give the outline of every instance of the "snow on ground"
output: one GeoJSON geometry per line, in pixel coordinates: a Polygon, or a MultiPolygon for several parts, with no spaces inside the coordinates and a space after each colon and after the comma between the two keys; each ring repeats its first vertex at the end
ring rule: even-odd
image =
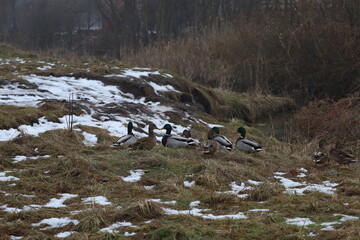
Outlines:
{"type": "Polygon", "coordinates": [[[133,170],[128,171],[130,172],[130,175],[126,177],[120,176],[123,181],[128,182],[135,182],[140,181],[141,177],[144,173],[144,171],[140,169],[139,169],[132,171],[133,170]]]}
{"type": "Polygon", "coordinates": [[[62,203],[71,198],[78,197],[78,195],[72,194],[64,193],[62,194],[57,194],[61,196],[59,199],[55,198],[50,199],[50,201],[44,205],[34,205],[36,204],[26,205],[22,207],[24,208],[19,208],[7,207],[7,205],[4,205],[0,206],[0,209],[6,212],[10,212],[17,213],[24,211],[37,210],[35,209],[45,208],[62,208],[67,206],[62,203]]]}
{"type": "Polygon", "coordinates": [[[291,225],[302,226],[302,227],[315,224],[315,223],[308,218],[288,218],[286,221],[286,223],[291,225]]]}
{"type": "Polygon", "coordinates": [[[199,201],[194,201],[190,203],[189,206],[190,208],[194,208],[198,206],[201,202],[199,201]]]}
{"type": "Polygon", "coordinates": [[[82,198],[83,203],[88,204],[97,204],[105,206],[107,205],[111,205],[112,203],[108,201],[108,199],[106,197],[102,196],[94,196],[96,197],[92,197],[82,198]]]}
{"type": "MultiPolygon", "coordinates": [[[[332,183],[328,181],[323,181],[322,184],[318,184],[308,183],[304,181],[302,182],[297,182],[287,178],[280,176],[281,175],[286,175],[282,173],[280,175],[279,172],[275,172],[277,173],[274,173],[274,178],[279,179],[282,184],[285,188],[285,193],[291,194],[304,195],[306,190],[307,191],[316,191],[331,195],[336,191],[336,186],[338,186],[338,184],[336,183],[332,183]]],[[[302,169],[304,175],[304,170],[308,171],[305,169],[303,170],[302,169]]],[[[305,177],[306,175],[305,176],[301,175],[300,177],[305,177]]]]}
{"type": "Polygon", "coordinates": [[[136,228],[139,226],[134,225],[130,222],[125,222],[126,221],[122,222],[118,222],[113,224],[108,227],[100,229],[100,232],[118,233],[119,233],[119,231],[115,229],[117,229],[123,227],[131,227],[136,228]]]}
{"type": "MultiPolygon", "coordinates": [[[[341,219],[337,220],[339,221],[328,222],[324,222],[319,224],[319,225],[325,227],[320,230],[324,231],[333,231],[335,230],[334,225],[338,225],[342,223],[343,222],[351,220],[357,220],[360,218],[356,216],[352,216],[341,214],[333,214],[333,216],[341,216],[341,219]]],[[[305,227],[309,225],[314,225],[318,224],[312,221],[308,218],[288,218],[287,220],[286,218],[286,223],[291,225],[295,225],[303,227],[305,227]]]]}
{"type": "Polygon", "coordinates": [[[52,198],[47,204],[43,205],[43,207],[52,208],[59,208],[66,207],[66,205],[64,205],[64,202],[69,199],[76,197],[78,197],[78,195],[74,194],[63,193],[61,194],[57,194],[61,196],[62,197],[58,199],[56,198],[52,198]]]}
{"type": "Polygon", "coordinates": [[[189,210],[178,210],[167,208],[163,208],[165,214],[170,215],[190,215],[200,217],[204,219],[216,220],[231,219],[244,219],[248,218],[243,214],[245,213],[240,212],[236,214],[222,215],[218,215],[208,214],[202,213],[208,211],[211,209],[203,209],[193,208],[189,210]]]}
{"type": "Polygon", "coordinates": [[[19,155],[18,155],[13,158],[12,159],[14,162],[15,163],[23,161],[29,159],[33,160],[41,158],[48,158],[52,156],[50,155],[36,156],[30,157],[19,155]]]}
{"type": "Polygon", "coordinates": [[[195,185],[195,181],[190,181],[192,182],[188,181],[184,181],[183,183],[185,187],[191,187],[195,185]]]}
{"type": "Polygon", "coordinates": [[[150,201],[151,201],[163,204],[174,205],[178,202],[174,200],[170,201],[163,201],[160,199],[150,199],[150,201]]]}
{"type": "MultiPolygon", "coordinates": [[[[231,219],[246,219],[247,217],[241,212],[236,213],[238,214],[220,215],[214,215],[209,213],[202,213],[210,211],[210,209],[200,209],[196,207],[200,204],[200,201],[194,201],[189,204],[190,209],[188,210],[178,210],[164,207],[162,208],[165,214],[170,215],[190,215],[200,217],[204,219],[216,220],[231,219]]],[[[177,202],[175,201],[170,201],[166,202],[158,201],[159,203],[166,204],[174,204],[177,202]]],[[[154,200],[158,200],[156,199],[151,199],[154,200]]]]}
{"type": "Polygon", "coordinates": [[[89,133],[85,132],[82,132],[82,134],[84,137],[83,143],[87,146],[93,146],[97,144],[98,140],[97,136],[94,134],[89,133]]]}
{"type": "Polygon", "coordinates": [[[269,212],[271,210],[269,209],[250,209],[252,210],[248,210],[248,212],[261,212],[261,213],[265,212],[269,212]]]}
{"type": "Polygon", "coordinates": [[[19,236],[10,235],[10,240],[16,240],[23,239],[23,237],[19,236]]]}
{"type": "Polygon", "coordinates": [[[20,180],[19,178],[12,176],[6,176],[8,172],[9,173],[12,171],[3,171],[5,172],[0,172],[0,182],[16,181],[20,180]]]}
{"type": "Polygon", "coordinates": [[[262,182],[253,180],[248,180],[248,183],[256,186],[262,184],[262,182]]]}
{"type": "Polygon", "coordinates": [[[76,225],[80,222],[77,220],[73,220],[66,217],[64,218],[50,218],[41,220],[39,223],[32,224],[32,226],[39,226],[45,224],[50,226],[41,229],[41,230],[45,230],[50,229],[63,227],[71,223],[72,223],[75,225],[76,225]]]}
{"type": "MultiPolygon", "coordinates": [[[[38,86],[38,88],[29,88],[21,83],[15,83],[4,85],[0,89],[0,105],[11,105],[37,107],[44,99],[64,100],[68,100],[69,94],[74,94],[74,99],[79,102],[90,110],[91,114],[85,113],[80,116],[74,116],[74,126],[81,124],[84,125],[107,129],[111,136],[121,136],[126,134],[127,129],[122,126],[130,121],[135,119],[140,123],[146,125],[150,121],[154,123],[159,127],[171,122],[169,118],[163,114],[166,111],[175,111],[173,108],[161,105],[159,102],[145,102],[145,97],[137,99],[131,94],[122,92],[117,86],[107,85],[100,81],[88,79],[63,76],[63,77],[28,75],[21,77],[29,82],[38,86]],[[107,112],[102,112],[101,108],[110,103],[120,107],[124,103],[139,104],[149,110],[146,114],[142,110],[137,113],[132,112],[125,116],[113,112],[110,119],[107,112]],[[91,116],[95,114],[99,114],[101,120],[96,119],[91,116]]],[[[36,136],[49,130],[58,129],[67,129],[67,116],[59,119],[60,123],[50,122],[44,117],[38,119],[38,123],[30,125],[23,125],[16,129],[0,130],[0,141],[7,141],[18,136],[22,132],[36,136]]],[[[147,69],[134,68],[136,69],[126,69],[122,75],[138,78],[152,74],[162,75],[160,72],[147,69]]],[[[171,91],[179,92],[170,85],[161,85],[151,82],[146,82],[157,92],[171,91]]],[[[83,133],[85,137],[85,142],[92,145],[95,141],[94,136],[83,133]]],[[[178,129],[174,127],[174,133],[180,134],[186,128],[178,125],[178,129]]],[[[140,137],[144,137],[146,134],[134,131],[140,137]]],[[[20,58],[18,62],[23,62],[20,58]]],[[[188,119],[192,119],[189,115],[188,119]]]]}
{"type": "Polygon", "coordinates": [[[69,231],[65,232],[62,232],[55,235],[55,237],[60,238],[65,238],[70,236],[75,233],[77,232],[74,231],[69,231]]]}
{"type": "Polygon", "coordinates": [[[347,215],[341,214],[333,214],[333,216],[341,216],[341,219],[338,221],[343,222],[350,220],[358,220],[359,218],[360,217],[347,215]]]}
{"type": "Polygon", "coordinates": [[[218,192],[216,193],[225,194],[230,194],[235,195],[239,198],[247,198],[248,196],[248,194],[238,194],[241,192],[249,190],[253,190],[254,188],[250,186],[245,186],[245,183],[241,183],[240,185],[237,185],[235,181],[230,184],[231,189],[230,191],[218,192]]]}

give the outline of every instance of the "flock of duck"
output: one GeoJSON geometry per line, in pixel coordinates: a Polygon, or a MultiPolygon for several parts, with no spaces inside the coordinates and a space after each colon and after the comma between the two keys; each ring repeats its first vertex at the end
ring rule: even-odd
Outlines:
{"type": "Polygon", "coordinates": [[[314,162],[318,164],[328,164],[332,162],[332,161],[341,164],[349,165],[349,164],[358,162],[358,160],[356,160],[354,155],[349,151],[347,151],[341,150],[339,146],[341,144],[337,141],[330,141],[323,138],[319,140],[319,146],[317,150],[314,152],[313,157],[314,162]]]}
{"type": "MultiPolygon", "coordinates": [[[[223,135],[220,134],[220,129],[217,127],[213,127],[208,131],[206,140],[201,143],[196,139],[192,138],[190,130],[184,130],[181,136],[177,136],[170,134],[173,129],[170,124],[165,124],[162,128],[158,128],[155,124],[149,124],[148,136],[143,138],[137,139],[132,131],[133,127],[133,123],[130,121],[127,126],[128,133],[117,140],[112,144],[115,146],[126,147],[130,149],[150,150],[154,148],[157,142],[154,130],[166,130],[166,132],[163,136],[161,142],[163,146],[175,148],[201,147],[202,151],[205,155],[214,155],[218,148],[231,151],[233,149],[233,145],[231,141],[223,135]]],[[[321,139],[319,142],[319,148],[314,152],[313,157],[314,162],[318,164],[328,164],[332,161],[341,164],[345,164],[347,165],[358,161],[351,152],[345,151],[339,149],[339,142],[333,141],[329,141],[325,139],[321,139]]],[[[244,127],[240,127],[236,130],[240,135],[236,141],[235,146],[238,150],[248,153],[254,153],[262,151],[262,148],[260,144],[253,140],[246,138],[246,130],[244,127]]]]}
{"type": "MultiPolygon", "coordinates": [[[[169,124],[165,124],[163,128],[159,128],[154,124],[149,124],[148,136],[143,138],[137,139],[132,131],[133,127],[133,123],[130,121],[127,126],[128,133],[117,140],[112,144],[116,146],[126,147],[130,149],[151,150],[156,146],[156,136],[153,130],[166,130],[161,142],[164,147],[183,148],[200,146],[205,155],[213,155],[217,150],[219,148],[225,149],[230,151],[234,148],[232,142],[224,136],[220,134],[220,131],[218,127],[214,127],[210,129],[207,135],[207,139],[201,143],[192,137],[189,130],[184,130],[181,136],[176,136],[171,134],[173,127],[169,124]]],[[[262,148],[260,144],[250,139],[246,139],[246,131],[244,127],[239,127],[238,132],[240,135],[235,144],[236,148],[244,152],[251,153],[262,151],[262,148]]]]}

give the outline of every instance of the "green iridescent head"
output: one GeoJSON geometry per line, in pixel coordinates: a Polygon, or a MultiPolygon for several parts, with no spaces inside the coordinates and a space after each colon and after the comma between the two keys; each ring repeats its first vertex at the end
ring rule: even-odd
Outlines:
{"type": "Polygon", "coordinates": [[[218,127],[214,127],[211,129],[215,132],[213,133],[220,134],[220,131],[218,127]]]}
{"type": "Polygon", "coordinates": [[[172,126],[169,124],[165,124],[163,128],[164,129],[166,130],[166,134],[171,134],[172,126]]]}
{"type": "Polygon", "coordinates": [[[243,138],[245,138],[246,134],[246,131],[244,127],[239,127],[237,131],[240,133],[243,138]]]}
{"type": "Polygon", "coordinates": [[[132,121],[130,121],[127,126],[128,132],[128,134],[131,134],[132,133],[133,125],[132,121]]]}

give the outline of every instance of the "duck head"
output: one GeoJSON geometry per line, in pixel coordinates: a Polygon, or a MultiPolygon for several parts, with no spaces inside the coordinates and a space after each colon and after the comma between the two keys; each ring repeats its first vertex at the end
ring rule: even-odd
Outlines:
{"type": "Polygon", "coordinates": [[[163,128],[159,129],[161,130],[165,129],[166,130],[166,134],[170,135],[172,130],[172,126],[169,124],[165,124],[163,128]]]}
{"type": "Polygon", "coordinates": [[[191,132],[188,130],[184,130],[182,134],[182,136],[187,138],[191,138],[191,132]]]}
{"type": "Polygon", "coordinates": [[[220,131],[218,127],[213,127],[212,130],[215,134],[219,135],[220,133],[220,131]]]}
{"type": "Polygon", "coordinates": [[[133,125],[132,121],[130,121],[127,126],[128,131],[128,135],[132,134],[133,125]]]}
{"type": "Polygon", "coordinates": [[[152,123],[152,124],[149,125],[149,134],[152,134],[155,129],[158,129],[156,125],[152,123]]]}
{"type": "Polygon", "coordinates": [[[244,127],[239,127],[237,131],[239,134],[240,132],[241,137],[244,138],[246,137],[246,131],[244,127]]]}
{"type": "Polygon", "coordinates": [[[209,130],[207,137],[209,139],[213,139],[218,135],[215,131],[214,128],[213,128],[209,130]]]}

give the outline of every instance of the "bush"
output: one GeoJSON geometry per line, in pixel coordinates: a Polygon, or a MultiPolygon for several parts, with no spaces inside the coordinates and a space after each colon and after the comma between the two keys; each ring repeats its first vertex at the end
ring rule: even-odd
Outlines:
{"type": "Polygon", "coordinates": [[[292,130],[293,128],[294,138],[299,137],[307,139],[312,139],[321,137],[330,138],[336,138],[337,140],[348,141],[353,141],[360,140],[360,97],[354,96],[341,99],[337,101],[331,100],[320,100],[312,102],[306,107],[302,108],[301,111],[294,116],[292,130]]]}
{"type": "Polygon", "coordinates": [[[167,69],[184,76],[193,81],[213,87],[218,87],[241,92],[246,91],[281,94],[287,93],[301,100],[319,97],[341,97],[350,92],[359,84],[356,80],[360,73],[359,56],[360,48],[359,39],[360,29],[356,26],[360,25],[360,19],[356,13],[360,11],[360,4],[358,0],[338,1],[319,0],[321,1],[293,1],[284,6],[278,6],[274,3],[267,7],[262,5],[247,16],[240,16],[232,22],[225,23],[219,28],[207,29],[201,34],[191,32],[185,37],[162,42],[158,41],[149,46],[144,47],[134,54],[125,53],[121,54],[124,60],[137,65],[167,69]]]}

